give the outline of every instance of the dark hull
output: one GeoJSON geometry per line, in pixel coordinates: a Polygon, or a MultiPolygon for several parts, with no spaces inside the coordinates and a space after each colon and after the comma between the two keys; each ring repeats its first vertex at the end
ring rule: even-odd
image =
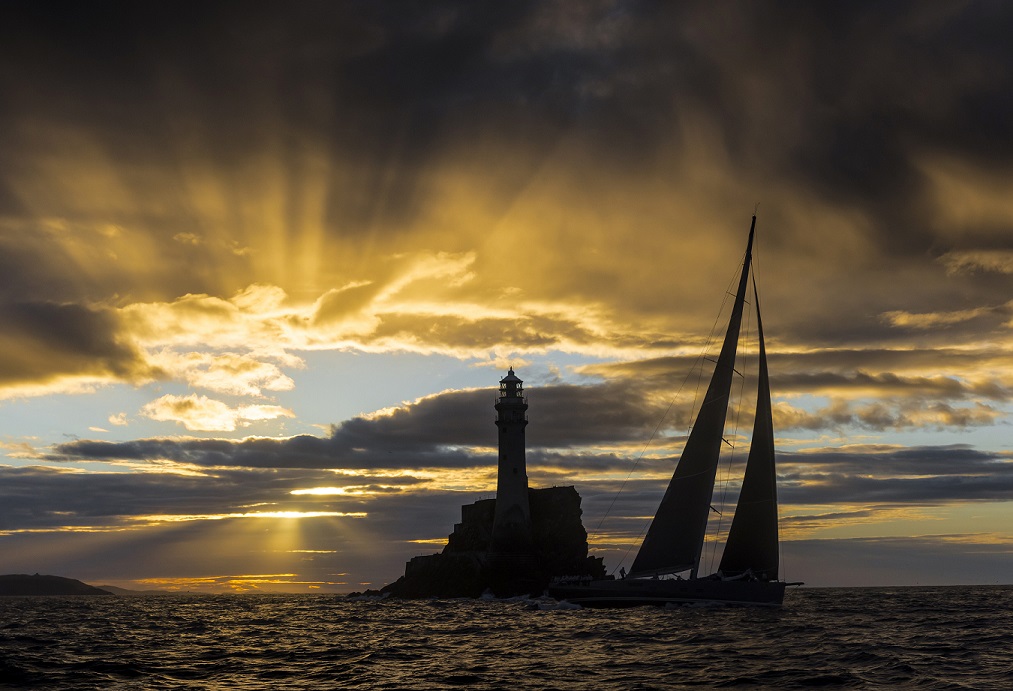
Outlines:
{"type": "Polygon", "coordinates": [[[548,593],[551,597],[587,607],[629,607],[633,606],[699,603],[712,603],[742,605],[778,606],[782,604],[786,583],[778,581],[726,581],[706,579],[683,580],[625,579],[591,581],[586,583],[554,584],[549,586],[548,593]]]}

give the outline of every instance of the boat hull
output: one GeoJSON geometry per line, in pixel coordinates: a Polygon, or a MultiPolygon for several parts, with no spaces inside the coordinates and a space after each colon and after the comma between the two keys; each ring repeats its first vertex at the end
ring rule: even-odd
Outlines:
{"type": "Polygon", "coordinates": [[[602,580],[579,583],[563,583],[550,585],[547,592],[551,597],[587,607],[626,607],[650,605],[661,606],[669,604],[717,604],[767,606],[780,606],[783,600],[786,583],[779,581],[724,581],[713,579],[672,580],[668,579],[626,579],[622,580],[602,580]]]}

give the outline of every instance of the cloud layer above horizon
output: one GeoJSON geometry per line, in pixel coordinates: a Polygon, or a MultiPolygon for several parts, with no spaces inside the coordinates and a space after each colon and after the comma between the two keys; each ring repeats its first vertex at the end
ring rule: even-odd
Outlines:
{"type": "MultiPolygon", "coordinates": [[[[578,484],[590,531],[637,459],[646,475],[631,481],[596,539],[611,558],[636,536],[676,458],[694,399],[674,396],[700,362],[758,202],[756,266],[776,400],[786,539],[871,539],[974,533],[1012,561],[1010,526],[990,522],[1013,498],[1008,427],[1013,384],[1013,204],[1013,156],[1002,143],[1013,140],[1013,9],[997,3],[853,3],[841,7],[782,3],[553,2],[255,3],[198,5],[4,3],[0,14],[0,272],[0,407],[11,420],[0,432],[7,458],[0,467],[0,551],[73,531],[112,541],[114,533],[173,535],[212,523],[295,521],[321,524],[302,559],[328,561],[313,582],[392,579],[407,540],[440,538],[457,518],[457,506],[495,488],[491,400],[497,374],[512,363],[530,385],[529,471],[535,484],[578,484]],[[378,401],[338,418],[307,390],[325,356],[367,354],[378,401]],[[389,356],[434,363],[431,387],[406,393],[379,362],[389,356]],[[384,543],[372,576],[349,574],[349,555],[324,544],[331,533],[363,547],[384,543]],[[23,431],[18,419],[50,415],[45,434],[23,431]],[[419,534],[408,535],[397,516],[418,516],[419,534]]],[[[292,573],[274,558],[249,566],[245,573],[292,573]]],[[[366,392],[350,385],[333,396],[366,400],[366,392]]],[[[732,437],[750,428],[744,412],[732,437]]]]}

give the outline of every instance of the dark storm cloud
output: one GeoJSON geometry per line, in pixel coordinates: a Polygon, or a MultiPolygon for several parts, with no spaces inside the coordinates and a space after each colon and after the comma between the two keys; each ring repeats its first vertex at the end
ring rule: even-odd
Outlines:
{"type": "MultiPolygon", "coordinates": [[[[99,136],[113,157],[124,163],[161,161],[169,171],[175,165],[174,137],[181,122],[196,120],[214,135],[205,140],[225,174],[261,149],[266,128],[280,124],[293,147],[323,143],[330,155],[359,165],[360,176],[343,180],[345,194],[334,196],[330,219],[354,231],[374,223],[381,196],[384,225],[396,225],[419,211],[423,193],[417,175],[420,168],[463,137],[490,126],[489,118],[529,140],[557,136],[573,109],[573,80],[592,59],[573,57],[570,66],[546,70],[544,60],[528,59],[503,63],[489,54],[497,36],[514,28],[530,14],[532,3],[340,3],[303,3],[293,8],[272,3],[152,5],[101,3],[72,7],[18,3],[5,3],[3,80],[8,92],[25,97],[9,101],[3,115],[15,122],[27,116],[84,127],[99,136]]],[[[5,148],[15,167],[31,152],[16,146],[5,148]]]]}
{"type": "MultiPolygon", "coordinates": [[[[970,502],[1005,502],[1013,500],[1013,461],[1006,456],[959,445],[903,448],[832,450],[803,453],[778,452],[778,497],[786,524],[824,525],[845,519],[867,517],[904,507],[954,505],[970,502]],[[863,506],[843,513],[831,511],[816,516],[796,514],[793,506],[863,506]]],[[[583,497],[585,510],[598,518],[609,509],[612,525],[623,525],[632,517],[648,517],[654,514],[676,462],[676,458],[626,460],[614,464],[592,463],[588,469],[606,468],[614,472],[612,479],[582,478],[580,470],[562,474],[531,472],[551,482],[574,484],[583,497]]],[[[731,481],[726,490],[722,481],[716,489],[712,503],[723,512],[730,512],[734,506],[744,455],[727,466],[722,462],[719,478],[731,477],[731,481]]]]}
{"type": "MultiPolygon", "coordinates": [[[[157,5],[129,3],[93,3],[73,7],[43,3],[4,3],[4,80],[9,92],[26,97],[7,101],[6,118],[32,114],[100,129],[119,158],[169,154],[165,111],[192,109],[221,135],[210,140],[222,159],[241,158],[272,101],[294,133],[325,132],[341,155],[370,160],[395,157],[407,171],[389,195],[412,213],[418,187],[414,172],[439,152],[493,125],[539,149],[538,133],[554,138],[578,125],[601,158],[636,158],[649,153],[688,109],[701,109],[718,126],[730,150],[748,166],[775,153],[778,167],[815,192],[882,209],[899,205],[878,238],[886,247],[928,249],[916,226],[919,176],[910,159],[910,146],[923,144],[998,163],[1009,162],[997,143],[1011,135],[1013,61],[1003,28],[1013,23],[1013,11],[1001,4],[851,3],[845,8],[801,3],[568,3],[342,3],[278,5],[270,3],[157,5]],[[179,73],[196,95],[192,104],[159,81],[166,72],[179,73]]],[[[367,219],[380,180],[367,175],[358,194],[348,195],[343,215],[367,219]]]]}
{"type": "MultiPolygon", "coordinates": [[[[891,454],[855,454],[859,460],[852,461],[845,453],[837,465],[832,459],[815,468],[801,465],[798,455],[782,453],[778,455],[779,467],[778,498],[786,516],[792,515],[792,507],[817,505],[832,506],[865,505],[871,511],[908,506],[936,506],[969,502],[1004,502],[1013,500],[1013,462],[971,450],[927,447],[913,450],[909,463],[896,462],[891,454]],[[976,463],[962,463],[962,457],[979,455],[989,460],[976,463]],[[919,462],[932,457],[948,459],[948,463],[919,462]]],[[[653,514],[668,482],[664,468],[675,469],[673,460],[640,465],[631,476],[607,481],[582,481],[578,472],[568,477],[592,503],[600,498],[616,499],[620,506],[618,516],[649,516],[653,514]],[[642,479],[647,470],[659,471],[660,479],[642,479]]],[[[733,483],[727,493],[717,490],[713,502],[730,510],[736,497],[737,485],[733,483]]],[[[632,463],[623,468],[616,469],[632,470],[632,463]]],[[[835,517],[829,516],[824,520],[832,522],[835,517]]]]}
{"type": "Polygon", "coordinates": [[[725,13],[719,26],[717,12],[703,17],[706,38],[720,41],[713,52],[732,51],[726,62],[742,69],[723,73],[724,101],[712,106],[732,115],[726,121],[725,132],[754,133],[763,120],[750,115],[752,103],[743,98],[748,80],[758,78],[773,89],[773,96],[787,97],[769,116],[785,118],[792,128],[791,137],[781,128],[770,144],[784,152],[780,162],[784,172],[819,195],[861,206],[881,221],[874,229],[876,242],[889,252],[927,251],[933,240],[922,231],[930,220],[921,208],[921,176],[911,156],[920,147],[945,150],[983,162],[1009,165],[1008,153],[994,143],[1010,139],[1013,106],[1013,53],[1001,27],[1009,27],[1013,19],[1010,8],[1000,4],[905,3],[886,5],[870,2],[836,6],[799,3],[744,3],[725,13]]]}
{"type": "MultiPolygon", "coordinates": [[[[278,191],[282,235],[299,228],[301,191],[316,180],[325,186],[322,233],[371,247],[379,234],[397,238],[444,202],[432,189],[434,172],[450,168],[489,183],[466,193],[494,219],[502,217],[564,139],[603,180],[638,182],[678,174],[660,156],[674,151],[691,171],[700,122],[713,130],[736,178],[761,193],[771,180],[791,188],[793,197],[763,220],[771,269],[788,277],[825,259],[827,230],[791,218],[787,206],[814,199],[862,221],[848,224],[879,256],[864,256],[854,273],[875,272],[877,281],[827,271],[812,298],[837,319],[813,319],[795,284],[772,296],[784,339],[874,343],[913,335],[880,319],[887,310],[957,309],[1003,302],[1007,288],[993,276],[924,277],[920,290],[882,296],[896,263],[923,262],[953,250],[1010,249],[1013,234],[975,225],[939,232],[922,158],[941,154],[1001,176],[1012,165],[1002,143],[1013,135],[1013,53],[1002,29],[1013,24],[1013,10],[999,3],[849,3],[847,8],[806,3],[691,3],[611,2],[423,3],[354,2],[165,4],[106,2],[78,4],[7,2],[0,9],[0,145],[0,212],[33,232],[45,218],[70,218],[81,224],[116,224],[145,235],[158,265],[132,271],[105,259],[95,266],[62,256],[60,243],[33,255],[32,271],[13,271],[5,286],[14,300],[169,299],[188,293],[230,294],[253,281],[245,255],[197,253],[173,237],[223,234],[240,244],[258,234],[239,207],[264,191],[249,179],[268,160],[288,186],[278,191]],[[222,218],[210,218],[185,170],[201,160],[202,182],[221,184],[222,218]],[[97,161],[109,175],[98,195],[85,184],[97,161]],[[305,155],[318,156],[335,170],[319,175],[300,165],[305,155]],[[883,303],[870,311],[871,292],[883,303]]],[[[421,336],[439,345],[486,347],[500,323],[465,323],[446,317],[421,336]]],[[[535,348],[596,340],[563,320],[516,331],[516,347],[535,348]]],[[[610,279],[586,269],[583,282],[553,285],[568,296],[610,279]]],[[[620,201],[633,216],[656,217],[655,205],[627,194],[620,201]]],[[[404,335],[418,328],[391,315],[383,320],[382,334],[404,335]]],[[[998,315],[967,325],[969,338],[998,329],[998,315]]]]}
{"type": "Polygon", "coordinates": [[[816,468],[831,466],[837,471],[863,475],[876,473],[915,476],[919,475],[957,473],[973,475],[993,472],[997,469],[1009,465],[1009,459],[995,452],[979,450],[963,443],[944,446],[878,447],[847,447],[843,449],[825,449],[804,453],[781,452],[782,459],[791,464],[816,468]]]}
{"type": "MultiPolygon", "coordinates": [[[[1007,355],[1005,351],[986,348],[969,352],[955,349],[852,350],[848,349],[825,350],[806,353],[786,351],[768,353],[773,392],[777,397],[801,394],[872,398],[881,401],[910,401],[921,407],[938,403],[989,400],[1001,402],[1010,400],[1013,394],[1009,383],[997,376],[1002,371],[1007,355]],[[991,369],[989,379],[979,375],[991,369]],[[924,374],[934,370],[938,373],[931,376],[924,374]]],[[[581,373],[636,382],[656,389],[677,391],[700,364],[700,358],[664,357],[625,362],[597,364],[581,367],[581,373]]],[[[746,376],[745,388],[752,389],[755,385],[755,355],[747,355],[739,367],[746,376]]]]}
{"type": "MultiPolygon", "coordinates": [[[[109,459],[114,460],[149,460],[164,459],[207,466],[236,466],[256,468],[399,468],[466,467],[488,464],[491,457],[469,451],[467,447],[491,447],[497,443],[493,392],[484,390],[450,392],[431,396],[380,415],[353,418],[334,426],[330,437],[303,435],[286,439],[254,438],[237,441],[218,439],[148,439],[126,442],[76,441],[58,445],[49,460],[109,459]]],[[[528,431],[529,448],[565,448],[648,438],[650,431],[644,413],[651,410],[636,393],[619,386],[578,387],[569,385],[540,387],[529,391],[529,404],[538,416],[528,431]]]]}
{"type": "MultiPolygon", "coordinates": [[[[238,441],[219,439],[151,439],[128,442],[76,441],[58,445],[50,461],[111,460],[150,461],[165,459],[208,467],[305,469],[493,468],[494,456],[471,449],[496,445],[492,396],[486,390],[450,392],[428,397],[384,415],[354,418],[334,427],[330,437],[299,436],[287,439],[249,439],[238,441]]],[[[1013,494],[1013,463],[1001,455],[960,445],[928,447],[852,447],[803,453],[781,452],[780,467],[784,481],[783,496],[788,503],[805,504],[912,502],[934,503],[964,501],[1009,500],[1013,494]]],[[[639,390],[613,384],[594,386],[546,386],[529,389],[528,463],[532,473],[546,482],[580,482],[581,473],[624,473],[639,465],[639,472],[655,472],[664,478],[671,471],[672,459],[657,458],[633,459],[626,453],[593,452],[595,446],[624,442],[647,443],[661,411],[645,403],[639,390]]],[[[900,424],[888,409],[840,412],[838,424],[894,426],[900,424]]],[[[630,487],[663,488],[663,480],[633,480],[630,487]]],[[[598,490],[618,487],[593,479],[598,490]]],[[[654,444],[668,444],[677,440],[665,438],[654,444]]]]}
{"type": "Polygon", "coordinates": [[[785,504],[807,503],[812,504],[880,504],[900,506],[934,506],[972,501],[997,502],[1013,501],[1013,473],[1008,462],[1006,468],[996,468],[990,475],[950,475],[920,478],[869,477],[834,474],[812,474],[786,475],[785,487],[778,495],[785,504]]]}
{"type": "MultiPolygon", "coordinates": [[[[198,477],[164,473],[79,473],[43,468],[7,468],[2,468],[2,530],[65,525],[125,525],[129,517],[149,515],[199,515],[264,510],[375,512],[374,521],[384,522],[404,533],[404,512],[461,498],[462,494],[412,489],[422,481],[409,475],[393,477],[360,477],[291,469],[219,468],[198,477]],[[369,496],[291,495],[292,490],[323,486],[366,488],[369,496]]],[[[778,497],[790,517],[792,505],[867,505],[872,512],[883,507],[943,505],[971,501],[1008,501],[1013,499],[1013,464],[1006,458],[965,447],[926,447],[885,451],[779,454],[781,479],[778,497]]],[[[674,466],[675,458],[634,460],[614,457],[561,457],[536,451],[530,455],[529,464],[534,485],[575,484],[584,498],[584,511],[596,522],[609,510],[614,519],[652,515],[674,466]],[[589,477],[604,471],[612,473],[612,480],[589,477]],[[658,479],[644,479],[644,473],[658,473],[658,479]]],[[[714,502],[728,509],[736,496],[717,491],[714,502]]],[[[474,464],[492,468],[493,458],[474,458],[474,464]]],[[[794,518],[798,521],[834,520],[824,516],[794,518]]],[[[446,527],[433,525],[431,531],[440,532],[446,527]]]]}
{"type": "Polygon", "coordinates": [[[470,467],[489,462],[480,456],[452,447],[458,441],[447,438],[438,443],[404,437],[405,429],[389,425],[380,426],[393,433],[387,436],[377,430],[369,421],[356,418],[336,427],[331,437],[303,435],[281,440],[266,438],[235,441],[196,439],[192,440],[150,439],[127,442],[79,441],[59,445],[50,460],[152,460],[163,459],[211,467],[284,468],[308,468],[383,469],[445,467],[470,467]]]}
{"type": "Polygon", "coordinates": [[[19,224],[8,224],[0,217],[0,321],[4,337],[0,343],[0,385],[42,383],[62,376],[111,377],[132,381],[159,376],[159,372],[150,367],[124,330],[114,311],[108,307],[90,303],[102,296],[100,281],[79,272],[73,259],[53,238],[62,231],[50,228],[32,230],[19,224]]]}
{"type": "Polygon", "coordinates": [[[898,448],[850,448],[802,453],[779,453],[782,481],[779,495],[785,502],[795,504],[887,504],[932,505],[940,503],[971,501],[1013,501],[1013,461],[1007,456],[962,445],[898,448]]]}
{"type": "Polygon", "coordinates": [[[0,225],[0,270],[5,279],[0,285],[0,294],[5,302],[16,302],[30,298],[36,301],[68,300],[72,297],[98,299],[102,294],[96,291],[98,285],[78,270],[72,257],[53,237],[53,232],[27,225],[7,222],[0,225]]]}
{"type": "Polygon", "coordinates": [[[0,385],[33,383],[64,375],[90,376],[137,380],[158,376],[159,372],[148,365],[139,352],[122,337],[116,318],[109,311],[72,304],[0,302],[0,324],[4,324],[4,337],[0,346],[0,385]]]}

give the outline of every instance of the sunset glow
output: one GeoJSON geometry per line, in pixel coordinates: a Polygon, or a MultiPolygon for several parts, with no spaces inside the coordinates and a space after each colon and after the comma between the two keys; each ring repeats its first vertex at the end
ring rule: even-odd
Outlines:
{"type": "MultiPolygon", "coordinates": [[[[1009,582],[1013,571],[1013,299],[1013,159],[1004,145],[1013,133],[1013,58],[1007,35],[989,29],[1012,24],[1003,4],[822,5],[569,2],[535,3],[326,3],[287,8],[84,3],[71,18],[26,4],[0,7],[0,399],[0,562],[9,573],[53,573],[95,582],[175,590],[341,592],[393,582],[411,557],[440,550],[466,504],[495,495],[497,455],[494,405],[498,380],[513,366],[528,395],[527,470],[533,487],[576,486],[592,551],[616,569],[653,514],[682,446],[722,329],[715,324],[757,211],[755,265],[764,317],[777,440],[782,549],[787,578],[818,585],[1009,582]]],[[[729,415],[727,486],[715,494],[715,511],[732,511],[752,419],[748,406],[729,415]]],[[[739,352],[740,391],[754,385],[757,349],[753,322],[739,352]]]]}

